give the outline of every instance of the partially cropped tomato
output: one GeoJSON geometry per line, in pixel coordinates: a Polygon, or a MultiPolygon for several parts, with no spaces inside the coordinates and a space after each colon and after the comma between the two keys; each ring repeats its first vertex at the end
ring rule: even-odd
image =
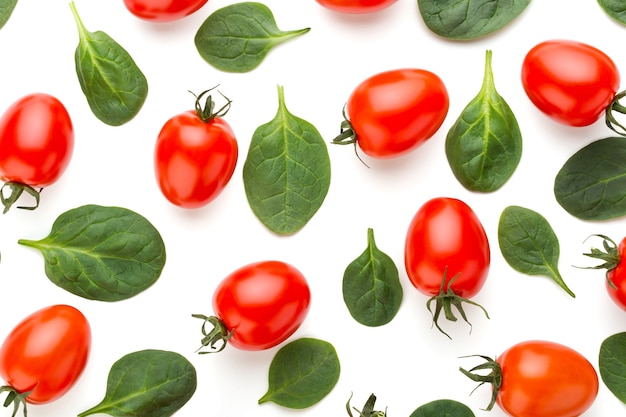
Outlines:
{"type": "Polygon", "coordinates": [[[65,171],[71,159],[74,146],[74,133],[72,121],[66,108],[56,97],[43,93],[33,93],[17,100],[7,109],[0,119],[0,179],[12,190],[11,197],[2,199],[6,212],[24,190],[38,198],[39,196],[35,188],[43,188],[55,183],[65,171]]]}
{"type": "Polygon", "coordinates": [[[211,96],[203,109],[200,104],[200,100],[207,91],[197,97],[196,110],[184,112],[169,119],[161,129],[156,143],[154,160],[156,179],[163,194],[171,203],[184,208],[198,208],[208,204],[220,195],[232,177],[238,158],[238,146],[235,135],[231,127],[222,117],[227,106],[213,114],[211,96]]]}
{"type": "Polygon", "coordinates": [[[461,370],[465,375],[478,382],[492,382],[493,396],[487,410],[491,410],[496,402],[510,417],[577,417],[589,409],[596,399],[599,388],[599,382],[596,370],[586,358],[574,349],[554,342],[539,340],[532,340],[519,343],[506,350],[495,360],[483,356],[488,361],[469,371],[461,370]],[[479,369],[491,369],[491,380],[485,381],[484,371],[480,376],[473,372],[479,369]]]}
{"type": "Polygon", "coordinates": [[[315,0],[321,5],[331,10],[342,13],[354,14],[373,13],[385,9],[393,4],[398,0],[315,0]]]}
{"type": "Polygon", "coordinates": [[[602,51],[590,45],[570,40],[550,40],[538,44],[529,51],[523,60],[521,77],[524,90],[534,105],[541,111],[558,122],[572,126],[587,126],[597,121],[615,99],[620,83],[620,74],[614,61],[602,51]]]}
{"type": "Polygon", "coordinates": [[[449,109],[449,97],[443,81],[435,74],[427,70],[407,68],[392,70],[376,74],[360,83],[351,94],[346,105],[347,119],[342,126],[342,133],[332,142],[341,144],[356,143],[365,154],[375,158],[388,158],[400,156],[414,149],[434,135],[443,123],[449,109]]]}
{"type": "Polygon", "coordinates": [[[490,266],[490,248],[487,236],[482,224],[472,209],[464,202],[456,198],[436,197],[425,202],[413,217],[406,234],[404,258],[406,271],[410,281],[417,290],[432,298],[428,301],[437,303],[434,314],[434,324],[445,334],[437,324],[437,319],[442,308],[449,320],[455,320],[449,313],[449,306],[454,303],[467,302],[478,305],[468,300],[481,290],[487,278],[490,266]]]}
{"type": "Polygon", "coordinates": [[[295,332],[301,325],[309,311],[311,295],[309,285],[302,273],[292,265],[281,261],[270,260],[248,264],[236,270],[223,279],[214,292],[213,301],[214,316],[193,315],[214,326],[210,332],[203,330],[204,337],[202,342],[203,346],[215,347],[216,343],[221,342],[219,350],[223,349],[226,342],[239,349],[246,350],[264,350],[280,344],[295,332]]]}
{"type": "Polygon", "coordinates": [[[0,375],[17,395],[15,401],[36,404],[44,404],[58,399],[74,386],[81,375],[87,363],[91,346],[91,329],[86,317],[78,310],[71,306],[59,304],[43,308],[33,313],[20,322],[8,335],[0,348],[0,375]]]}
{"type": "Polygon", "coordinates": [[[595,235],[603,239],[603,249],[592,248],[590,252],[585,254],[586,255],[596,259],[602,260],[604,263],[593,268],[595,269],[606,269],[606,275],[605,286],[610,297],[617,306],[623,310],[626,310],[626,262],[622,262],[626,257],[626,237],[623,238],[618,245],[609,237],[602,235],[595,235]]]}
{"type": "Polygon", "coordinates": [[[134,15],[139,18],[150,21],[159,22],[166,22],[178,20],[195,12],[201,8],[209,0],[124,0],[125,7],[134,15]]]}

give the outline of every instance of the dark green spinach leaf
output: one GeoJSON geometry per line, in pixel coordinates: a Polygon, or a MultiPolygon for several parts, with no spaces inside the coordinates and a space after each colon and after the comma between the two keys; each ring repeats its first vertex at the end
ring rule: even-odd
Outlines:
{"type": "Polygon", "coordinates": [[[75,52],[76,73],[82,90],[94,115],[105,124],[119,126],[129,121],[137,115],[145,102],[148,92],[148,86],[146,78],[128,52],[119,44],[107,34],[101,31],[89,32],[83,24],[72,1],[70,5],[76,22],[79,34],[79,43],[75,52]]]}
{"type": "Polygon", "coordinates": [[[195,392],[197,385],[197,375],[194,366],[183,356],[175,352],[149,349],[127,354],[114,363],[109,372],[105,397],[99,404],[79,414],[80,417],[96,414],[107,414],[118,417],[169,417],[185,405],[195,392]]]}
{"type": "Polygon", "coordinates": [[[475,417],[475,415],[468,406],[455,400],[445,399],[441,399],[432,401],[421,406],[414,410],[410,417],[475,417]]]}
{"type": "Polygon", "coordinates": [[[5,26],[14,10],[17,4],[17,0],[0,0],[0,29],[5,26]]]}
{"type": "Polygon", "coordinates": [[[263,4],[256,2],[242,2],[226,6],[213,12],[202,24],[195,35],[195,45],[202,58],[211,65],[220,70],[227,72],[247,72],[253,70],[263,61],[270,50],[280,44],[308,32],[310,28],[286,31],[279,29],[271,10],[263,4]]]}
{"type": "Polygon", "coordinates": [[[549,277],[571,296],[576,297],[565,283],[558,269],[558,264],[560,253],[560,247],[558,239],[548,220],[540,214],[532,210],[517,206],[509,206],[504,209],[499,220],[498,231],[499,246],[504,258],[511,267],[519,272],[531,275],[541,275],[549,277]]]}
{"type": "Polygon", "coordinates": [[[442,37],[459,40],[470,40],[485,36],[501,29],[507,25],[521,14],[529,4],[531,0],[418,0],[419,11],[427,27],[434,33],[442,37]]]}
{"type": "Polygon", "coordinates": [[[334,346],[326,341],[313,338],[302,338],[291,342],[281,348],[274,357],[270,365],[269,374],[269,387],[267,392],[258,400],[259,404],[271,401],[286,408],[303,409],[311,406],[317,403],[330,393],[338,381],[340,374],[340,363],[334,346]]]}
{"type": "Polygon", "coordinates": [[[445,146],[446,154],[450,166],[457,180],[466,188],[472,191],[489,192],[499,189],[512,175],[518,166],[522,152],[522,137],[516,117],[505,100],[497,93],[494,82],[491,62],[492,50],[486,51],[484,76],[482,86],[477,96],[470,101],[447,134],[445,146]]]}
{"type": "Polygon", "coordinates": [[[604,220],[616,218],[626,215],[626,137],[610,137],[603,139],[597,140],[583,147],[568,159],[557,174],[554,183],[554,192],[557,202],[570,214],[582,220],[604,220]]]}
{"type": "Polygon", "coordinates": [[[626,3],[622,0],[598,0],[598,2],[601,7],[606,13],[609,16],[621,24],[626,25],[626,3]]]}
{"type": "Polygon", "coordinates": [[[270,230],[281,235],[293,234],[305,226],[321,206],[328,192],[330,184],[330,160],[326,144],[319,132],[312,124],[290,113],[285,105],[283,88],[279,85],[278,92],[279,104],[277,112],[273,120],[257,128],[254,132],[243,168],[243,178],[246,195],[251,209],[261,222],[270,230]]]}
{"type": "Polygon", "coordinates": [[[50,280],[58,286],[74,294],[84,298],[105,301],[117,301],[129,298],[143,291],[152,285],[159,277],[165,264],[166,254],[164,243],[158,231],[147,219],[135,212],[124,208],[93,205],[86,205],[65,212],[56,219],[48,236],[40,240],[19,239],[18,243],[39,250],[44,257],[46,274],[50,280]]]}
{"type": "Polygon", "coordinates": [[[608,337],[601,344],[599,355],[599,369],[601,378],[608,389],[622,402],[626,404],[626,332],[621,332],[608,337]]]}
{"type": "Polygon", "coordinates": [[[362,254],[350,263],[343,274],[343,295],[344,301],[350,313],[355,320],[363,325],[372,327],[384,325],[391,321],[398,312],[403,296],[403,290],[399,278],[398,270],[393,260],[385,253],[378,249],[375,242],[373,229],[369,228],[367,238],[367,247],[362,254]]]}

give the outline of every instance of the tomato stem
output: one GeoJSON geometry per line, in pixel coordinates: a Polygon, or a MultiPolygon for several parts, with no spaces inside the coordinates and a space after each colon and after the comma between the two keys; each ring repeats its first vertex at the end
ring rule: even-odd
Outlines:
{"type": "Polygon", "coordinates": [[[479,385],[471,391],[473,392],[481,386],[486,383],[492,384],[492,395],[489,405],[483,410],[490,411],[496,403],[496,400],[502,384],[502,370],[500,364],[493,359],[489,357],[481,355],[472,355],[467,357],[480,357],[486,361],[474,367],[468,371],[461,367],[458,368],[461,372],[472,380],[479,383],[479,385]],[[476,373],[476,371],[483,371],[485,370],[490,370],[488,374],[484,375],[480,373],[476,373]]]}
{"type": "Polygon", "coordinates": [[[5,183],[0,190],[0,201],[4,207],[3,214],[7,213],[12,206],[13,206],[24,192],[25,192],[35,198],[35,204],[31,206],[17,206],[18,209],[34,210],[39,206],[40,194],[43,189],[42,187],[38,190],[26,184],[11,181],[5,183]],[[5,188],[9,189],[8,197],[5,193],[5,188]]]}
{"type": "Polygon", "coordinates": [[[346,114],[345,105],[342,112],[344,119],[340,126],[340,134],[333,139],[331,143],[341,145],[347,145],[352,144],[354,147],[355,153],[358,159],[368,168],[370,168],[360,156],[358,152],[357,145],[357,136],[355,132],[351,123],[346,114]]]}
{"type": "Polygon", "coordinates": [[[619,253],[618,246],[614,241],[605,235],[596,234],[589,237],[600,237],[603,241],[603,249],[604,250],[592,247],[588,253],[582,253],[586,256],[604,261],[602,264],[590,267],[584,267],[584,269],[606,269],[606,279],[611,288],[615,289],[617,288],[609,277],[609,272],[618,266],[621,260],[619,253]]]}
{"type": "Polygon", "coordinates": [[[9,405],[13,404],[13,411],[11,417],[15,417],[21,404],[23,411],[24,417],[27,417],[27,411],[26,398],[32,391],[25,392],[21,393],[17,392],[13,387],[7,385],[0,387],[0,393],[8,392],[7,396],[3,404],[4,407],[8,407],[9,405]]]}
{"type": "Polygon", "coordinates": [[[626,106],[624,106],[619,102],[622,98],[626,97],[626,90],[620,92],[616,94],[612,101],[609,105],[605,110],[605,122],[608,127],[616,133],[622,136],[626,136],[626,128],[622,124],[618,122],[614,114],[616,112],[622,114],[626,114],[626,106]]]}
{"type": "Polygon", "coordinates": [[[228,340],[232,337],[234,330],[229,331],[223,321],[215,316],[207,316],[200,314],[192,314],[192,317],[204,320],[201,331],[202,331],[203,337],[201,341],[201,347],[196,350],[197,353],[203,354],[220,352],[224,349],[228,340]],[[211,330],[207,331],[207,323],[212,326],[211,330]],[[204,347],[208,347],[209,351],[200,351],[204,347]],[[220,345],[216,346],[219,341],[220,345]]]}
{"type": "Polygon", "coordinates": [[[359,413],[359,417],[386,417],[386,412],[380,411],[375,411],[374,407],[376,400],[376,396],[372,393],[366,402],[361,411],[349,405],[353,395],[351,394],[346,404],[346,409],[350,417],[354,417],[351,411],[352,409],[359,413]]]}
{"type": "Polygon", "coordinates": [[[214,111],[215,107],[215,103],[210,94],[207,97],[203,107],[201,102],[202,98],[217,87],[217,85],[197,95],[190,91],[196,99],[195,102],[195,111],[200,120],[206,123],[216,118],[225,116],[230,108],[232,101],[218,90],[218,93],[227,101],[224,105],[216,111],[214,111]]]}

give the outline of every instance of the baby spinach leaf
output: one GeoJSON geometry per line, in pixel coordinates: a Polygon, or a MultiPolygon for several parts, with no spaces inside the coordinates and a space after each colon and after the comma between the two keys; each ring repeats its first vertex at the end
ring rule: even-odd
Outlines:
{"type": "Polygon", "coordinates": [[[599,357],[599,370],[601,378],[608,389],[622,402],[626,404],[626,332],[622,332],[610,336],[603,341],[600,348],[599,357]]]}
{"type": "Polygon", "coordinates": [[[197,385],[197,375],[194,366],[184,357],[177,353],[169,351],[147,349],[125,355],[112,365],[108,377],[105,397],[99,404],[79,414],[80,417],[96,414],[107,414],[118,417],[169,417],[185,405],[195,392],[197,385]]]}
{"type": "Polygon", "coordinates": [[[440,399],[432,401],[421,406],[414,410],[410,417],[475,417],[475,415],[468,406],[455,400],[445,399],[440,399]]]}
{"type": "Polygon", "coordinates": [[[330,160],[326,144],[317,129],[310,123],[290,113],[285,104],[283,87],[278,86],[278,110],[273,120],[257,128],[254,132],[243,168],[243,178],[246,195],[252,211],[266,227],[277,234],[286,235],[296,233],[311,219],[321,206],[328,192],[330,184],[330,160]]]}
{"type": "Polygon", "coordinates": [[[0,29],[5,26],[14,10],[17,4],[17,0],[0,0],[0,29]]]}
{"type": "Polygon", "coordinates": [[[568,159],[557,174],[554,183],[554,192],[557,202],[570,214],[582,220],[604,220],[616,218],[626,215],[626,137],[610,137],[603,139],[597,140],[583,147],[568,159]]]}
{"type": "Polygon", "coordinates": [[[576,297],[565,283],[558,269],[558,264],[560,253],[560,245],[557,237],[548,221],[540,214],[532,210],[517,206],[509,206],[504,209],[499,220],[498,231],[499,246],[504,258],[511,267],[519,272],[531,275],[541,275],[549,277],[571,296],[576,297]]]}
{"type": "Polygon", "coordinates": [[[446,154],[450,166],[457,180],[470,191],[490,192],[499,189],[512,175],[516,169],[521,158],[522,148],[522,136],[515,116],[507,103],[497,92],[494,83],[491,61],[492,51],[486,51],[484,76],[482,86],[477,96],[470,101],[447,134],[445,146],[446,154]]]}
{"type": "Polygon", "coordinates": [[[128,122],[138,114],[146,99],[148,92],[148,86],[146,78],[128,52],[119,44],[107,34],[101,31],[89,32],[83,24],[72,0],[70,5],[76,22],[79,34],[79,43],[75,52],[75,63],[77,76],[82,90],[93,113],[96,117],[107,125],[118,126],[128,122]]]}
{"type": "Polygon", "coordinates": [[[263,4],[256,2],[242,2],[226,6],[213,12],[202,24],[195,35],[195,45],[202,58],[211,65],[220,70],[227,72],[247,72],[253,70],[263,61],[270,50],[280,44],[308,32],[310,28],[286,31],[279,29],[271,10],[263,4]]]}
{"type": "Polygon", "coordinates": [[[304,409],[317,403],[330,393],[338,381],[340,373],[340,363],[334,346],[326,341],[313,338],[301,338],[287,344],[278,351],[271,362],[269,372],[269,387],[267,392],[258,400],[259,404],[271,401],[281,406],[294,409],[304,409]]]}
{"type": "Polygon", "coordinates": [[[492,33],[499,30],[507,25],[521,14],[529,4],[531,0],[418,0],[419,11],[428,29],[440,36],[447,38],[459,40],[472,40],[492,33]]]}
{"type": "Polygon", "coordinates": [[[343,281],[343,295],[344,301],[350,313],[355,320],[363,325],[372,327],[384,325],[391,321],[398,312],[403,296],[403,290],[399,278],[398,270],[393,260],[385,253],[379,250],[375,243],[373,229],[369,228],[367,237],[368,241],[367,247],[363,253],[350,263],[344,272],[343,281]]]}
{"type": "Polygon", "coordinates": [[[622,0],[598,0],[599,4],[606,14],[618,22],[622,24],[626,25],[626,3],[622,0]]]}
{"type": "Polygon", "coordinates": [[[19,239],[17,243],[40,250],[44,258],[46,275],[56,285],[83,298],[104,301],[117,301],[129,298],[143,291],[152,285],[159,277],[165,264],[166,254],[164,243],[158,231],[147,219],[129,209],[94,205],[86,205],[65,212],[56,219],[48,236],[40,240],[19,239]]]}

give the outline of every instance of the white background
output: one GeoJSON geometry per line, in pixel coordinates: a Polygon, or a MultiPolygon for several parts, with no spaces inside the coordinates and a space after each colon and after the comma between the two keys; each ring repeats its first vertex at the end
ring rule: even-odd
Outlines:
{"type": "MultiPolygon", "coordinates": [[[[554,37],[584,41],[605,50],[623,70],[626,66],[623,44],[626,28],[612,21],[594,1],[535,1],[509,27],[479,41],[453,42],[439,38],[426,29],[414,0],[400,0],[387,10],[368,16],[344,16],[325,9],[313,0],[265,0],[282,30],[311,27],[309,32],[272,50],[258,69],[246,74],[228,74],[217,71],[202,60],[192,43],[196,30],[210,13],[234,1],[211,0],[196,13],[175,23],[159,24],[140,21],[127,11],[121,0],[76,0],[76,7],[88,31],[104,30],[126,48],[146,75],[151,90],[138,117],[118,128],[105,125],[91,114],[76,77],[73,54],[79,39],[68,1],[20,0],[8,24],[0,31],[0,110],[32,91],[52,93],[66,105],[74,122],[76,141],[73,158],[62,179],[42,192],[41,207],[33,212],[13,209],[0,218],[0,280],[2,287],[0,340],[25,316],[50,304],[68,303],[82,310],[92,324],[93,344],[90,360],[81,379],[67,395],[52,404],[28,407],[30,417],[74,416],[99,402],[104,395],[108,369],[120,356],[147,348],[174,350],[190,359],[199,373],[196,393],[177,416],[300,416],[345,415],[344,405],[352,392],[354,405],[360,408],[372,391],[378,396],[377,409],[387,407],[390,416],[407,416],[422,403],[449,397],[469,405],[477,416],[505,416],[501,410],[483,411],[491,396],[488,386],[469,394],[476,385],[457,370],[477,363],[459,356],[478,354],[496,356],[513,344],[528,339],[547,339],[568,345],[585,355],[596,367],[600,342],[609,335],[626,330],[626,313],[612,303],[605,291],[603,272],[573,268],[594,263],[581,254],[590,248],[584,241],[590,234],[603,233],[619,241],[624,233],[624,220],[585,223],[567,214],[553,199],[553,178],[567,158],[584,145],[612,134],[601,121],[584,129],[558,125],[531,105],[520,84],[520,68],[525,53],[535,44],[554,37]],[[328,146],[333,170],[330,190],[321,210],[300,233],[281,238],[267,231],[248,208],[241,172],[253,130],[273,118],[277,107],[277,85],[284,85],[286,104],[292,113],[313,123],[329,142],[339,132],[342,108],[355,85],[379,71],[415,66],[433,71],[444,80],[450,95],[450,111],[440,131],[416,151],[395,160],[367,160],[369,170],[355,157],[352,147],[328,146]],[[211,301],[214,288],[223,277],[246,263],[273,258],[291,263],[305,274],[313,291],[310,315],[292,338],[310,336],[327,340],[336,347],[342,366],[340,380],[332,392],[318,404],[303,411],[286,410],[272,403],[256,404],[267,388],[267,370],[278,347],[264,352],[247,352],[228,347],[217,355],[197,355],[201,321],[191,318],[192,313],[212,314],[211,301]],[[127,207],[145,216],[160,230],[167,247],[167,264],[159,281],[144,293],[125,301],[110,303],[84,300],[55,286],[46,278],[41,253],[17,244],[18,238],[45,238],[58,214],[87,203],[127,207]],[[442,323],[453,341],[432,328],[425,297],[410,286],[403,265],[404,234],[413,215],[427,199],[447,195],[465,200],[481,219],[491,242],[492,262],[488,282],[475,299],[491,313],[489,321],[479,309],[467,308],[473,331],[464,322],[442,323]],[[234,102],[226,118],[237,135],[241,154],[233,179],[221,196],[207,207],[192,211],[174,207],[161,195],[153,175],[153,148],[158,132],[167,119],[194,106],[190,91],[198,92],[216,85],[234,102]],[[469,193],[456,182],[444,154],[445,135],[459,113],[481,88],[485,50],[492,49],[496,87],[516,114],[524,139],[523,155],[516,173],[502,189],[490,194],[469,193]],[[369,329],[353,321],[342,301],[341,284],[344,267],[365,249],[367,227],[373,227],[378,246],[395,260],[405,292],[400,311],[390,325],[369,329]],[[561,243],[561,275],[577,296],[574,300],[548,278],[527,276],[513,271],[502,258],[497,241],[497,221],[504,207],[515,204],[536,210],[549,220],[561,243]]],[[[597,400],[585,416],[602,417],[624,415],[624,406],[602,385],[597,400]]]]}

